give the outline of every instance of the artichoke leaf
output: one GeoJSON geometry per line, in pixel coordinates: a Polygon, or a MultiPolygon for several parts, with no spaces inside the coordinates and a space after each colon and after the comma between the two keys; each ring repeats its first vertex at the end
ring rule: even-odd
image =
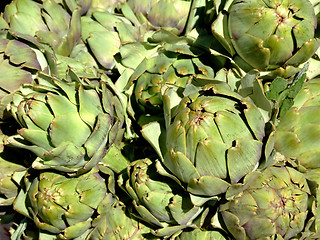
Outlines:
{"type": "MultiPolygon", "coordinates": [[[[30,13],[20,12],[18,12],[10,18],[10,28],[12,31],[33,36],[35,36],[37,31],[41,30],[44,31],[48,31],[48,29],[44,22],[42,20],[41,16],[30,15],[30,13]]],[[[29,1],[32,2],[34,1],[29,1]]]]}
{"type": "Polygon", "coordinates": [[[36,101],[32,101],[30,105],[29,104],[30,109],[27,113],[28,117],[25,117],[24,120],[28,128],[35,130],[40,130],[46,131],[48,130],[53,119],[54,118],[50,111],[45,111],[49,109],[47,107],[43,108],[43,104],[40,103],[40,104],[36,101]],[[32,120],[32,125],[30,120],[32,120]]]}
{"type": "Polygon", "coordinates": [[[5,55],[9,56],[11,62],[17,65],[21,65],[25,67],[37,70],[42,70],[41,67],[40,63],[38,61],[36,53],[26,44],[22,42],[15,40],[10,40],[8,44],[5,51],[5,55]]]}
{"type": "Polygon", "coordinates": [[[79,114],[83,121],[90,125],[93,129],[98,114],[103,112],[102,106],[100,100],[100,98],[96,90],[92,89],[87,89],[85,90],[82,85],[79,89],[79,114]]]}
{"type": "Polygon", "coordinates": [[[257,239],[276,234],[273,224],[270,219],[259,217],[255,217],[253,218],[245,224],[244,229],[245,227],[248,236],[252,239],[257,239]],[[259,227],[259,228],[256,227],[258,223],[259,227]]]}
{"type": "Polygon", "coordinates": [[[63,114],[72,113],[70,112],[76,113],[78,112],[77,107],[76,105],[69,101],[69,99],[62,95],[52,94],[53,93],[48,93],[47,96],[47,101],[55,117],[63,114]]]}
{"type": "Polygon", "coordinates": [[[33,80],[31,73],[27,71],[17,67],[15,67],[10,64],[8,58],[0,63],[0,73],[1,71],[0,79],[1,89],[9,93],[19,88],[22,84],[27,83],[31,83],[33,80]],[[14,81],[9,81],[9,79],[14,79],[14,81]]]}
{"type": "Polygon", "coordinates": [[[214,176],[223,179],[227,179],[227,166],[225,156],[226,158],[226,152],[229,147],[225,144],[210,137],[205,140],[199,142],[196,152],[195,160],[194,164],[196,168],[201,176],[214,176]]]}
{"type": "Polygon", "coordinates": [[[64,230],[64,236],[68,239],[75,239],[80,235],[81,235],[87,231],[91,226],[91,220],[86,220],[88,221],[79,222],[71,226],[70,226],[64,230]]]}
{"type": "Polygon", "coordinates": [[[42,130],[36,130],[23,128],[19,130],[19,134],[26,140],[39,147],[47,151],[48,151],[52,150],[54,146],[53,146],[51,142],[49,141],[47,132],[42,130]]]}
{"type": "Polygon", "coordinates": [[[211,176],[202,176],[198,178],[200,179],[193,178],[189,181],[187,189],[190,193],[197,195],[210,196],[215,196],[220,194],[226,192],[226,191],[230,185],[229,183],[217,177],[211,176]]]}
{"type": "Polygon", "coordinates": [[[318,169],[320,166],[319,157],[320,159],[320,150],[314,149],[315,150],[310,150],[299,155],[297,158],[300,164],[305,167],[309,169],[318,169]]]}
{"type": "Polygon", "coordinates": [[[292,55],[292,50],[287,43],[287,40],[276,35],[272,35],[264,41],[263,46],[270,49],[270,54],[271,52],[270,59],[270,64],[272,68],[276,68],[285,63],[292,55]]]}
{"type": "Polygon", "coordinates": [[[75,225],[76,224],[80,222],[83,222],[90,218],[93,213],[94,209],[93,209],[85,204],[82,204],[84,203],[78,201],[74,201],[74,202],[68,205],[68,211],[65,212],[64,215],[67,222],[69,226],[75,225]]]}
{"type": "Polygon", "coordinates": [[[230,179],[231,179],[232,183],[236,183],[249,172],[250,172],[256,169],[259,163],[261,157],[262,143],[258,141],[250,139],[242,138],[238,138],[236,142],[235,146],[230,148],[227,153],[227,161],[230,179]]]}
{"type": "Polygon", "coordinates": [[[177,234],[177,235],[182,232],[182,230],[188,227],[188,226],[181,225],[178,225],[174,226],[170,226],[161,228],[153,231],[152,229],[151,232],[155,235],[159,237],[166,237],[174,235],[172,234],[177,234]]]}
{"type": "Polygon", "coordinates": [[[68,169],[67,172],[73,171],[73,169],[87,162],[84,160],[85,154],[85,150],[76,146],[72,143],[66,143],[66,144],[53,149],[50,151],[45,153],[43,157],[43,159],[37,159],[40,161],[35,161],[33,165],[33,167],[34,167],[38,169],[45,169],[50,167],[50,166],[56,169],[68,169]]]}
{"type": "Polygon", "coordinates": [[[169,153],[167,153],[171,155],[170,156],[166,155],[164,158],[164,165],[176,176],[184,182],[187,183],[193,178],[199,179],[200,175],[195,167],[190,160],[183,153],[179,152],[175,152],[171,149],[169,153]]]}
{"type": "Polygon", "coordinates": [[[296,133],[290,132],[282,131],[278,130],[280,131],[276,131],[275,137],[276,135],[275,149],[280,152],[284,155],[286,156],[297,157],[300,151],[301,147],[301,142],[298,137],[296,133]]]}
{"type": "Polygon", "coordinates": [[[303,148],[305,153],[313,149],[317,149],[319,145],[320,141],[319,137],[320,131],[320,127],[319,123],[305,123],[304,125],[302,121],[302,125],[300,128],[296,129],[296,134],[299,139],[302,150],[303,148]]]}
{"type": "MultiPolygon", "coordinates": [[[[104,179],[102,179],[99,175],[89,174],[86,178],[82,180],[78,183],[76,188],[77,192],[82,193],[84,193],[81,197],[79,202],[88,206],[93,209],[97,208],[104,197],[106,193],[105,191],[106,189],[104,183],[104,179]],[[97,182],[101,183],[102,184],[97,184],[97,182]]],[[[92,170],[91,173],[93,172],[92,170]]]]}
{"type": "Polygon", "coordinates": [[[169,205],[170,212],[175,220],[179,225],[192,225],[192,221],[202,212],[203,208],[195,206],[194,206],[190,199],[184,196],[179,195],[175,195],[172,200],[172,201],[169,205]]]}
{"type": "Polygon", "coordinates": [[[141,217],[146,220],[146,221],[151,223],[157,226],[161,227],[165,227],[166,224],[162,224],[158,219],[151,214],[147,208],[142,205],[137,204],[134,200],[133,203],[133,204],[141,217]]]}
{"type": "Polygon", "coordinates": [[[234,40],[233,39],[233,44],[236,50],[240,57],[244,59],[247,63],[256,68],[259,70],[268,68],[270,60],[270,49],[263,47],[263,40],[251,35],[245,34],[239,37],[234,40]],[[259,59],[259,61],[256,60],[259,59]]]}
{"type": "Polygon", "coordinates": [[[285,62],[285,65],[292,65],[294,66],[302,62],[304,62],[308,60],[316,51],[319,47],[320,43],[320,39],[314,39],[314,38],[304,43],[298,51],[289,59],[285,62]]]}
{"type": "Polygon", "coordinates": [[[46,1],[43,3],[43,7],[45,11],[44,15],[43,16],[47,25],[50,30],[50,31],[58,33],[61,37],[67,34],[69,26],[68,25],[70,18],[69,14],[65,11],[61,5],[54,1],[46,1]]]}
{"type": "Polygon", "coordinates": [[[245,230],[241,227],[239,223],[240,221],[238,217],[232,213],[226,211],[222,211],[221,213],[225,222],[227,222],[228,226],[228,230],[230,231],[233,236],[237,236],[237,239],[240,240],[245,240],[247,235],[246,234],[245,230]]]}
{"type": "Polygon", "coordinates": [[[59,115],[52,120],[50,129],[49,133],[53,145],[57,147],[62,145],[67,142],[71,142],[75,145],[79,147],[83,145],[90,135],[91,133],[90,127],[82,121],[77,112],[71,112],[59,115]]]}
{"type": "Polygon", "coordinates": [[[92,52],[97,59],[100,64],[107,69],[112,69],[115,65],[114,55],[118,53],[119,51],[120,45],[121,43],[119,37],[116,32],[104,30],[105,31],[99,32],[91,32],[89,37],[86,40],[88,43],[92,52]],[[102,49],[101,46],[105,46],[102,49]]]}
{"type": "MultiPolygon", "coordinates": [[[[172,194],[164,192],[160,189],[156,191],[152,191],[151,189],[145,188],[146,191],[148,189],[149,192],[147,194],[143,194],[140,192],[144,190],[137,187],[136,190],[137,194],[141,196],[141,201],[143,204],[149,211],[154,217],[162,222],[170,222],[170,216],[171,218],[169,211],[167,210],[167,206],[169,203],[172,194]]],[[[159,182],[158,185],[160,185],[159,182]]]]}

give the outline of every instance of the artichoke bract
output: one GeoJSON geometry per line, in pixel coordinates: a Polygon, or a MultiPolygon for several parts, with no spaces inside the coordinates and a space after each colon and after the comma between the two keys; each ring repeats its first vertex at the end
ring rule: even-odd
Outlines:
{"type": "Polygon", "coordinates": [[[190,193],[198,195],[211,196],[217,195],[226,191],[230,183],[236,183],[247,174],[257,168],[262,152],[262,140],[265,134],[264,131],[265,123],[262,115],[259,110],[249,98],[244,98],[232,91],[224,84],[216,84],[207,86],[202,90],[183,99],[178,106],[177,112],[167,130],[166,137],[166,153],[164,157],[164,165],[183,183],[187,184],[187,189],[190,193]]]}
{"type": "Polygon", "coordinates": [[[22,127],[18,132],[18,135],[11,136],[6,139],[6,144],[14,147],[23,148],[31,151],[39,157],[34,161],[32,166],[37,169],[54,169],[70,173],[88,171],[106,156],[109,148],[114,142],[118,143],[121,141],[124,131],[122,127],[124,119],[122,106],[118,98],[109,88],[107,84],[101,81],[100,88],[65,82],[64,81],[49,77],[45,80],[40,77],[38,77],[39,84],[22,86],[20,90],[14,95],[12,103],[9,106],[14,117],[22,127]]]}
{"type": "Polygon", "coordinates": [[[220,210],[223,220],[227,228],[234,238],[238,240],[253,239],[291,239],[302,232],[307,224],[308,220],[308,205],[313,199],[308,183],[304,175],[293,168],[284,166],[272,166],[261,172],[254,172],[247,175],[244,182],[244,189],[238,186],[231,187],[226,194],[229,195],[227,203],[221,205],[220,210]]]}
{"type": "Polygon", "coordinates": [[[45,231],[55,234],[60,239],[74,239],[84,234],[90,229],[95,212],[101,202],[107,194],[107,188],[104,180],[95,168],[90,171],[82,175],[75,177],[67,177],[62,174],[53,172],[42,172],[36,179],[31,180],[25,195],[22,190],[14,204],[16,210],[32,218],[39,229],[45,231]]]}
{"type": "Polygon", "coordinates": [[[319,39],[315,37],[315,30],[317,26],[317,18],[314,12],[313,5],[307,0],[289,0],[277,1],[273,0],[269,1],[251,0],[235,0],[231,5],[228,12],[228,33],[233,46],[240,57],[250,66],[259,70],[273,70],[279,67],[291,65],[296,66],[308,60],[315,52],[319,46],[319,39]]]}

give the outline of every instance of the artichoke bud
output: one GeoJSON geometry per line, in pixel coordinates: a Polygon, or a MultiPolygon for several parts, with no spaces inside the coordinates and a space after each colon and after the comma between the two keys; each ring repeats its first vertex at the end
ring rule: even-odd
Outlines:
{"type": "Polygon", "coordinates": [[[17,96],[11,104],[12,111],[13,115],[22,127],[19,131],[19,135],[12,136],[6,139],[6,143],[12,146],[27,149],[36,154],[38,158],[33,163],[33,167],[37,169],[48,169],[50,168],[70,173],[87,171],[96,165],[107,153],[110,146],[121,141],[124,131],[122,128],[124,118],[121,104],[109,87],[96,88],[80,84],[68,83],[49,77],[52,82],[44,81],[41,79],[38,81],[48,85],[34,84],[30,90],[30,86],[25,85],[16,94],[17,96]],[[116,111],[115,108],[121,108],[116,111]]]}
{"type": "MultiPolygon", "coordinates": [[[[40,3],[33,0],[15,0],[6,6],[4,13],[4,18],[7,22],[10,34],[16,37],[21,38],[31,46],[36,46],[41,50],[37,53],[37,57],[44,54],[47,59],[38,59],[43,71],[45,70],[43,65],[48,64],[52,74],[61,77],[65,77],[67,70],[72,69],[80,75],[93,78],[97,76],[98,63],[89,52],[81,38],[81,10],[85,11],[92,0],[85,0],[79,3],[84,9],[80,9],[76,6],[78,1],[68,0],[70,1],[44,1],[40,3]],[[69,13],[66,9],[69,5],[73,12],[69,13]]],[[[33,60],[32,65],[34,70],[35,60],[31,59],[32,55],[26,52],[22,55],[20,51],[21,47],[14,47],[15,51],[19,53],[20,57],[19,61],[27,60],[26,64],[30,64],[29,60],[33,60]]],[[[14,76],[11,72],[7,70],[2,72],[7,72],[14,76]]],[[[18,54],[13,53],[16,59],[18,54]]],[[[18,78],[29,77],[24,75],[18,78]]],[[[7,80],[10,76],[5,76],[7,80]]],[[[47,70],[45,72],[49,73],[47,70]]]]}
{"type": "Polygon", "coordinates": [[[190,196],[182,189],[180,185],[168,177],[163,176],[158,173],[155,163],[148,159],[142,159],[131,163],[128,169],[127,175],[123,174],[118,181],[120,185],[128,194],[133,199],[133,203],[137,212],[137,217],[142,219],[153,226],[155,230],[155,235],[169,237],[168,232],[171,234],[189,226],[194,228],[194,220],[202,213],[204,208],[201,206],[195,206],[191,201],[190,196]],[[173,230],[167,232],[166,229],[171,229],[173,230]]]}
{"type": "Polygon", "coordinates": [[[274,1],[261,1],[247,0],[245,1],[235,0],[231,5],[228,12],[228,32],[231,42],[237,53],[251,68],[255,68],[262,71],[267,71],[290,66],[298,67],[298,65],[308,60],[315,53],[318,48],[320,43],[318,38],[315,38],[315,31],[317,27],[317,18],[315,14],[313,6],[310,1],[306,0],[274,1]]]}
{"type": "MultiPolygon", "coordinates": [[[[32,181],[27,193],[27,197],[25,203],[31,214],[35,223],[39,229],[55,234],[61,239],[73,239],[82,235],[90,228],[96,210],[101,202],[107,194],[107,189],[103,178],[99,174],[95,168],[90,171],[82,175],[75,177],[67,177],[59,173],[51,172],[43,172],[32,181]]],[[[15,207],[20,208],[21,203],[15,207]]]]}
{"type": "MultiPolygon", "coordinates": [[[[201,50],[195,50],[192,46],[185,43],[183,38],[175,38],[175,48],[170,49],[172,44],[163,43],[165,48],[160,50],[158,54],[149,58],[138,66],[131,78],[135,85],[134,90],[135,99],[138,104],[139,108],[146,112],[163,112],[164,96],[168,96],[176,102],[179,102],[182,97],[182,93],[184,89],[189,83],[195,79],[202,79],[211,80],[214,76],[214,71],[209,60],[202,54],[201,50]],[[191,52],[198,52],[197,54],[191,52]]],[[[158,35],[165,34],[165,31],[160,31],[153,35],[156,39],[158,35]]],[[[170,33],[168,37],[172,37],[170,33]]]]}
{"type": "Polygon", "coordinates": [[[87,239],[146,239],[144,236],[149,233],[150,229],[136,219],[132,217],[127,211],[126,206],[121,202],[112,194],[108,193],[99,205],[97,211],[99,215],[96,219],[94,219],[92,224],[93,228],[87,237],[87,239]]]}
{"type": "Polygon", "coordinates": [[[228,230],[237,240],[252,239],[272,239],[277,236],[286,239],[293,239],[298,234],[302,233],[309,220],[308,212],[312,202],[316,198],[310,193],[312,192],[304,175],[291,167],[285,166],[272,166],[260,172],[249,173],[245,178],[243,186],[244,190],[237,193],[238,186],[232,187],[227,191],[234,192],[229,196],[228,201],[220,206],[220,212],[224,222],[228,230]]]}
{"type": "Polygon", "coordinates": [[[195,195],[213,196],[218,195],[226,191],[230,183],[236,183],[247,174],[257,168],[261,157],[262,141],[264,134],[265,123],[262,115],[256,106],[248,98],[243,98],[224,85],[217,85],[211,85],[208,89],[186,97],[178,105],[177,112],[167,130],[166,140],[166,146],[168,150],[164,158],[164,165],[179,179],[186,184],[188,191],[195,195]]]}

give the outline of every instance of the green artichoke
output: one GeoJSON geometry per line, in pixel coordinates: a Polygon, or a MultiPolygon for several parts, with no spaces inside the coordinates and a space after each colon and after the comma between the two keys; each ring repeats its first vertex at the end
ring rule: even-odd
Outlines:
{"type": "Polygon", "coordinates": [[[26,181],[27,185],[26,193],[22,190],[14,203],[15,210],[33,219],[36,225],[40,230],[55,234],[58,239],[74,239],[84,234],[86,236],[91,226],[96,210],[101,202],[107,194],[107,189],[105,181],[99,174],[96,168],[82,175],[75,177],[67,177],[59,173],[53,172],[43,172],[33,180],[30,175],[26,181]]]}
{"type": "Polygon", "coordinates": [[[250,66],[259,70],[273,70],[280,67],[293,66],[297,67],[300,64],[308,60],[315,52],[319,46],[319,39],[315,37],[315,32],[317,25],[317,18],[314,11],[313,5],[307,0],[264,1],[248,0],[234,0],[228,11],[227,30],[232,44],[237,54],[250,66]]]}
{"type": "Polygon", "coordinates": [[[112,239],[117,240],[128,239],[137,240],[150,239],[147,237],[150,233],[150,229],[129,215],[130,213],[126,212],[126,207],[123,203],[116,199],[113,195],[109,193],[105,197],[100,204],[97,209],[99,216],[93,221],[92,225],[92,229],[86,238],[87,239],[101,240],[106,239],[112,239]]]}
{"type": "Polygon", "coordinates": [[[79,42],[80,36],[80,14],[79,10],[74,12],[72,16],[59,4],[55,1],[50,1],[46,0],[41,3],[31,0],[15,0],[6,6],[4,13],[4,18],[8,23],[10,31],[34,37],[36,37],[40,43],[47,44],[56,52],[61,55],[69,55],[75,45],[79,42]]]}
{"type": "Polygon", "coordinates": [[[122,127],[124,120],[124,112],[119,99],[105,82],[101,81],[99,88],[72,83],[63,82],[62,80],[43,75],[38,77],[38,84],[22,86],[21,90],[16,92],[10,105],[12,114],[21,126],[18,135],[11,136],[6,139],[6,143],[10,146],[27,149],[35,153],[38,157],[33,163],[33,167],[37,169],[54,169],[67,172],[87,171],[96,165],[101,160],[105,157],[110,146],[121,142],[124,131],[122,127]]]}
{"type": "Polygon", "coordinates": [[[161,112],[163,107],[163,95],[169,94],[173,94],[177,95],[178,89],[184,89],[187,84],[195,77],[201,77],[210,79],[214,77],[214,70],[209,66],[210,64],[205,65],[200,59],[200,56],[192,53],[192,47],[184,43],[179,42],[174,46],[183,48],[179,50],[159,50],[159,53],[155,56],[148,58],[139,65],[131,77],[131,81],[136,81],[134,84],[134,93],[135,99],[141,109],[146,112],[161,112]],[[180,53],[185,50],[185,53],[180,53]]]}
{"type": "Polygon", "coordinates": [[[196,228],[200,227],[198,222],[197,224],[195,219],[200,218],[205,208],[204,206],[197,206],[193,204],[189,195],[175,182],[171,179],[160,174],[161,170],[160,162],[154,163],[149,159],[141,159],[133,162],[129,165],[127,175],[121,175],[119,182],[122,187],[133,200],[133,204],[138,214],[137,217],[150,224],[153,226],[153,234],[159,237],[168,237],[173,235],[176,236],[185,228],[196,228]]]}
{"type": "Polygon", "coordinates": [[[283,117],[280,117],[280,123],[276,126],[275,137],[275,150],[286,157],[291,159],[301,166],[308,169],[315,169],[320,167],[319,158],[320,151],[319,147],[320,141],[320,123],[319,119],[320,109],[319,95],[320,93],[320,79],[315,78],[305,83],[303,87],[294,99],[294,104],[286,113],[283,117]]]}
{"type": "Polygon", "coordinates": [[[51,1],[45,0],[40,3],[32,0],[15,0],[6,6],[3,16],[7,23],[9,32],[31,42],[41,46],[40,50],[43,52],[48,52],[52,54],[54,63],[55,61],[56,69],[51,74],[64,78],[66,74],[66,70],[70,68],[74,69],[78,75],[88,77],[98,77],[98,65],[81,39],[81,9],[77,8],[70,14],[65,8],[61,1],[51,1]]]}
{"type": "Polygon", "coordinates": [[[244,176],[258,167],[262,154],[262,142],[264,135],[265,121],[262,114],[252,101],[251,99],[242,97],[233,91],[225,84],[213,84],[205,87],[201,90],[182,99],[172,120],[166,131],[166,149],[162,150],[164,153],[164,164],[182,183],[186,185],[189,192],[196,195],[209,196],[214,196],[225,192],[230,183],[236,183],[244,176]]]}
{"type": "Polygon", "coordinates": [[[228,230],[234,238],[238,240],[253,239],[301,239],[295,236],[303,232],[309,218],[308,213],[309,205],[314,200],[314,196],[310,193],[315,190],[309,188],[308,182],[303,174],[291,167],[279,166],[272,166],[260,172],[253,172],[248,174],[245,178],[243,185],[236,185],[228,190],[227,195],[227,202],[221,205],[219,211],[228,230]]]}
{"type": "MultiPolygon", "coordinates": [[[[165,30],[160,30],[155,32],[149,40],[151,45],[157,52],[146,58],[137,66],[130,78],[128,87],[133,85],[133,93],[135,100],[131,105],[135,106],[135,102],[143,112],[148,113],[163,112],[163,106],[164,98],[169,96],[173,100],[172,103],[176,105],[183,96],[184,89],[191,81],[207,82],[218,79],[226,82],[235,88],[236,83],[240,80],[241,73],[239,68],[234,65],[224,56],[213,56],[197,46],[195,43],[184,37],[178,37],[165,30]]],[[[136,110],[137,114],[140,111],[136,110]]]]}

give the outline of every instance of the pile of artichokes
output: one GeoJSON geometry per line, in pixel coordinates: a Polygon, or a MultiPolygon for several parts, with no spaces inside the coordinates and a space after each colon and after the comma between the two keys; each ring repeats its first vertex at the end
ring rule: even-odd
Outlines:
{"type": "Polygon", "coordinates": [[[8,239],[17,240],[130,240],[157,239],[186,240],[243,240],[292,239],[301,240],[320,239],[320,30],[318,22],[320,18],[320,0],[227,0],[223,1],[203,0],[12,0],[2,9],[0,16],[0,224],[6,225],[8,239]]]}

